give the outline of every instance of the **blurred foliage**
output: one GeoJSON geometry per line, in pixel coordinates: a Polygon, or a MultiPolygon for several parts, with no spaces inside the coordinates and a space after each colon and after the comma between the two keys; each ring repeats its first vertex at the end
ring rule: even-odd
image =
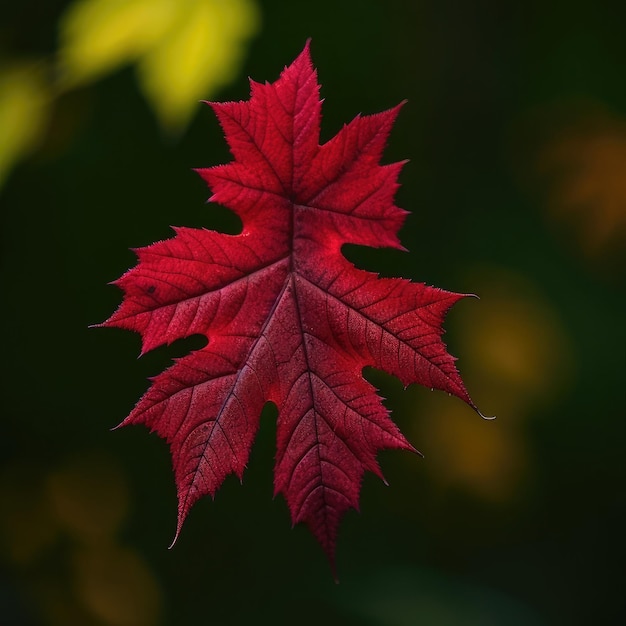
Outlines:
{"type": "Polygon", "coordinates": [[[355,596],[346,593],[343,610],[362,619],[364,624],[378,624],[388,626],[414,626],[418,623],[440,626],[518,626],[526,625],[542,626],[543,620],[529,608],[511,598],[487,588],[483,588],[439,575],[431,571],[398,567],[386,569],[361,577],[362,593],[355,596]]]}
{"type": "Polygon", "coordinates": [[[536,164],[538,176],[547,181],[547,205],[552,217],[556,221],[573,224],[576,231],[576,238],[585,254],[592,256],[600,256],[611,253],[614,249],[626,247],[626,120],[594,108],[566,124],[558,124],[554,137],[543,146],[538,155],[536,164]]]}
{"type": "Polygon", "coordinates": [[[626,254],[626,119],[599,102],[587,99],[570,98],[534,108],[519,124],[517,166],[521,182],[544,208],[548,219],[554,229],[564,234],[587,259],[605,271],[623,273],[626,254]]]}
{"type": "Polygon", "coordinates": [[[2,62],[0,58],[0,189],[14,164],[35,149],[40,140],[47,120],[49,99],[45,77],[40,65],[33,62],[2,62]]]}
{"type": "Polygon", "coordinates": [[[199,99],[206,98],[238,75],[247,41],[258,28],[258,14],[253,0],[103,0],[80,0],[71,6],[61,20],[59,58],[62,86],[70,87],[89,82],[130,62],[137,64],[139,83],[164,128],[170,131],[178,131],[187,125],[199,99]]]}
{"type": "Polygon", "coordinates": [[[59,46],[55,62],[47,60],[38,63],[19,61],[0,63],[0,188],[13,165],[35,149],[45,130],[52,101],[64,92],[90,83],[129,64],[136,64],[139,84],[164,130],[171,134],[180,133],[187,126],[201,98],[209,98],[238,75],[249,39],[259,28],[259,14],[254,0],[77,0],[69,5],[59,21],[59,46]]]}
{"type": "Polygon", "coordinates": [[[623,18],[602,2],[525,3],[380,0],[298,2],[225,0],[28,0],[0,4],[0,200],[2,222],[3,436],[0,440],[0,620],[3,626],[139,626],[179,624],[280,624],[368,626],[507,624],[565,626],[623,623],[626,411],[624,388],[626,370],[625,121],[623,18]],[[174,549],[167,550],[175,529],[176,498],[166,445],[140,429],[108,430],[124,418],[153,375],[194,344],[192,339],[135,359],[139,338],[87,328],[111,314],[121,295],[106,285],[136,260],[128,248],[172,236],[168,224],[237,230],[237,221],[223,208],[204,204],[209,192],[189,170],[228,161],[228,152],[211,112],[193,116],[199,98],[234,100],[249,97],[246,76],[272,81],[310,37],[324,97],[324,139],[359,112],[373,113],[408,98],[386,152],[388,162],[407,158],[397,204],[411,211],[400,237],[410,252],[348,248],[345,255],[367,269],[481,296],[460,301],[448,315],[446,341],[480,410],[498,418],[487,423],[457,400],[368,371],[404,433],[425,456],[386,452],[379,456],[389,487],[366,475],[359,515],[349,513],[340,531],[338,561],[341,584],[334,585],[322,553],[304,528],[291,531],[283,500],[271,500],[276,410],[267,407],[243,484],[229,478],[215,499],[198,503],[174,549]]]}
{"type": "Polygon", "coordinates": [[[536,287],[523,276],[507,270],[487,266],[471,268],[464,281],[479,293],[488,306],[468,306],[464,314],[455,318],[459,353],[463,355],[465,381],[476,397],[486,398],[492,411],[501,418],[495,426],[468,419],[465,408],[459,403],[450,404],[446,399],[434,394],[418,410],[427,414],[428,420],[415,419],[416,441],[429,441],[437,452],[429,466],[432,480],[446,487],[463,488],[476,495],[496,502],[518,497],[523,493],[524,478],[532,469],[524,433],[525,422],[539,411],[554,406],[568,388],[577,369],[572,343],[549,300],[539,294],[536,287]]]}
{"type": "Polygon", "coordinates": [[[63,465],[50,471],[39,466],[35,459],[23,459],[6,467],[0,479],[3,551],[8,559],[32,585],[31,590],[46,616],[46,623],[62,626],[83,626],[87,624],[119,626],[151,626],[160,622],[161,591],[153,573],[135,549],[122,545],[119,539],[119,531],[129,511],[129,494],[125,476],[115,459],[100,451],[81,451],[73,458],[66,459],[63,465]]]}

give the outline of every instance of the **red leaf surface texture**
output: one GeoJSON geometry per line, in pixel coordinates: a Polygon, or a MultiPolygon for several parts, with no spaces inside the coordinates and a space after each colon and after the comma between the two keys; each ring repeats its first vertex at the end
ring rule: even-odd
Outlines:
{"type": "Polygon", "coordinates": [[[319,88],[308,45],[273,84],[252,82],[249,102],[209,103],[218,118],[234,159],[230,164],[197,170],[213,192],[210,200],[233,210],[242,220],[242,233],[231,235],[204,229],[175,228],[175,237],[137,250],[138,264],[115,282],[125,292],[121,306],[102,326],[125,328],[142,334],[142,352],[197,334],[207,337],[207,345],[178,360],[158,377],[121,425],[143,424],[166,440],[170,446],[179,500],[177,536],[192,505],[202,496],[214,495],[228,474],[243,476],[265,402],[273,402],[278,409],[275,492],[285,496],[294,523],[306,523],[333,563],[338,526],[347,509],[357,509],[362,476],[367,469],[382,478],[376,458],[379,449],[414,450],[390,418],[374,387],[362,377],[363,367],[372,366],[398,377],[405,385],[415,383],[454,394],[475,408],[441,338],[443,317],[462,295],[397,278],[384,279],[355,267],[340,253],[343,244],[401,248],[397,233],[407,213],[393,204],[401,163],[379,164],[382,152],[400,106],[375,115],[358,116],[327,143],[319,145],[321,110],[319,88]]]}

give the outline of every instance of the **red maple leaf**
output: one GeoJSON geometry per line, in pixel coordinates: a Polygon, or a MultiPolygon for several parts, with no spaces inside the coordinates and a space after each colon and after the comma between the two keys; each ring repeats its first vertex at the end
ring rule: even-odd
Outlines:
{"type": "Polygon", "coordinates": [[[353,266],[341,253],[343,243],[402,248],[396,235],[407,213],[393,204],[401,163],[379,165],[384,145],[400,107],[371,116],[358,116],[326,144],[319,146],[321,107],[317,79],[307,46],[274,84],[251,83],[251,99],[245,102],[210,103],[220,122],[235,161],[198,171],[214,192],[210,200],[230,208],[242,219],[243,231],[236,235],[189,228],[175,228],[176,237],[137,250],[138,264],[115,282],[125,293],[122,305],[102,326],[120,327],[141,333],[144,352],[194,334],[205,335],[208,345],[187,355],[152,380],[152,385],[121,425],[143,424],[169,442],[179,497],[177,536],[192,505],[204,495],[214,495],[228,474],[243,475],[265,402],[272,401],[278,409],[275,493],[285,495],[294,524],[305,521],[333,563],[338,524],[348,508],[357,508],[362,477],[366,469],[383,478],[375,457],[380,449],[393,448],[415,451],[390,418],[374,387],[361,376],[364,367],[373,366],[396,376],[406,385],[416,383],[454,394],[475,408],[441,339],[444,315],[462,295],[400,279],[384,279],[353,266]]]}

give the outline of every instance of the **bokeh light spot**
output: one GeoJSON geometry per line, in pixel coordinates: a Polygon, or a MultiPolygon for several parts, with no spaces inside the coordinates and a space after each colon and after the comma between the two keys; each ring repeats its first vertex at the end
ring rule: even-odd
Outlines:
{"type": "Polygon", "coordinates": [[[53,510],[60,525],[82,541],[94,541],[116,533],[128,512],[129,502],[129,494],[124,474],[112,457],[96,452],[78,457],[70,461],[61,469],[50,475],[47,480],[47,492],[53,510]]]}
{"type": "Polygon", "coordinates": [[[158,623],[161,607],[161,594],[159,586],[151,571],[142,558],[133,550],[112,544],[87,547],[77,551],[73,560],[74,570],[74,584],[77,595],[88,610],[107,624],[113,626],[151,626],[158,623]]]}

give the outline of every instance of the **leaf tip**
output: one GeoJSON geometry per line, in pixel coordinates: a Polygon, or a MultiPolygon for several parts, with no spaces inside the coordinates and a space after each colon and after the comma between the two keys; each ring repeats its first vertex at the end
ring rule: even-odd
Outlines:
{"type": "Polygon", "coordinates": [[[487,421],[491,421],[496,419],[497,416],[493,415],[494,416],[487,416],[482,413],[476,406],[473,407],[477,414],[483,419],[487,421]]]}
{"type": "MultiPolygon", "coordinates": [[[[137,357],[137,361],[141,358],[146,354],[153,349],[154,346],[151,346],[144,341],[142,341],[142,346],[139,353],[137,357]]],[[[153,379],[149,377],[148,380],[152,381],[153,379]]]]}
{"type": "MultiPolygon", "coordinates": [[[[311,49],[311,45],[312,39],[310,36],[306,41],[304,46],[302,50],[295,60],[292,65],[293,66],[298,64],[298,62],[303,62],[310,66],[309,69],[315,72],[315,69],[312,64],[311,49]]],[[[287,65],[284,69],[288,69],[287,65]]]]}
{"type": "Polygon", "coordinates": [[[168,547],[168,550],[171,550],[176,544],[181,533],[182,527],[186,518],[187,513],[188,509],[186,510],[180,506],[183,504],[179,502],[179,506],[177,522],[176,529],[174,537],[172,541],[168,547]]]}
{"type": "Polygon", "coordinates": [[[110,428],[109,431],[112,432],[116,431],[121,428],[125,426],[127,423],[128,418],[126,418],[123,420],[118,424],[110,428]]]}
{"type": "Polygon", "coordinates": [[[419,450],[409,443],[408,447],[404,448],[408,451],[420,457],[420,458],[424,458],[424,454],[419,450]]]}
{"type": "Polygon", "coordinates": [[[180,527],[177,527],[177,529],[174,537],[172,541],[168,547],[168,550],[172,550],[177,542],[180,532],[180,527]]]}

